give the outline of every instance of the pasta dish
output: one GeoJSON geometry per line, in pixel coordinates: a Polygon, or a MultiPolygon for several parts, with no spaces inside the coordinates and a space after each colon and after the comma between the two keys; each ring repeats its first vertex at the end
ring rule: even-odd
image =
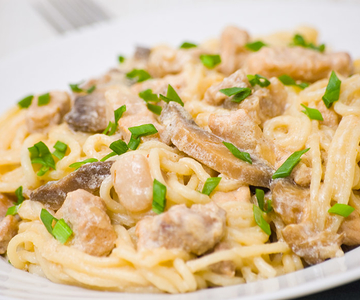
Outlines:
{"type": "Polygon", "coordinates": [[[188,41],[175,48],[163,44],[152,48],[138,47],[132,57],[119,56],[117,66],[98,78],[70,85],[70,91],[54,91],[26,96],[0,118],[0,253],[16,268],[45,277],[54,282],[102,290],[141,293],[183,293],[211,287],[241,284],[283,275],[340,256],[360,244],[360,99],[360,61],[353,61],[346,52],[332,52],[328,45],[318,43],[316,29],[301,26],[292,32],[281,32],[267,36],[253,37],[245,30],[229,25],[218,38],[198,44],[188,41]]]}

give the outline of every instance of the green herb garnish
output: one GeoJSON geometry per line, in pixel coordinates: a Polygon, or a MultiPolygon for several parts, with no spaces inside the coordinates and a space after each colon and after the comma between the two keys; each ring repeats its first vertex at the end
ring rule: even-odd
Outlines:
{"type": "Polygon", "coordinates": [[[63,244],[65,244],[68,239],[73,233],[73,232],[66,222],[62,219],[59,220],[50,214],[46,209],[42,209],[41,211],[40,218],[48,232],[52,235],[63,244]],[[54,226],[53,228],[53,224],[54,220],[56,222],[54,226]]]}
{"type": "Polygon", "coordinates": [[[143,99],[144,101],[149,102],[158,102],[160,101],[157,95],[155,94],[153,94],[152,89],[148,89],[139,93],[139,97],[143,99]]]}
{"type": "Polygon", "coordinates": [[[252,160],[249,153],[240,151],[240,150],[231,143],[225,142],[222,143],[230,150],[230,151],[234,156],[242,160],[251,164],[252,164],[252,160]]]}
{"type": "Polygon", "coordinates": [[[221,180],[221,177],[208,177],[202,190],[202,192],[203,194],[210,195],[213,190],[217,187],[221,180]]]}
{"type": "Polygon", "coordinates": [[[254,219],[256,223],[267,235],[271,235],[271,230],[270,226],[266,221],[263,216],[263,212],[262,211],[258,206],[254,205],[253,206],[254,219]]]}
{"type": "Polygon", "coordinates": [[[258,74],[252,75],[248,74],[247,77],[251,85],[252,86],[259,85],[261,87],[266,87],[270,85],[270,81],[265,77],[262,76],[258,74]]]}
{"type": "Polygon", "coordinates": [[[300,105],[306,109],[301,111],[307,115],[310,119],[315,120],[323,121],[323,118],[321,112],[319,110],[312,108],[310,108],[306,106],[303,104],[300,105]]]}
{"type": "Polygon", "coordinates": [[[262,47],[267,46],[266,44],[261,41],[256,41],[254,42],[245,44],[245,48],[246,48],[251,51],[255,52],[259,51],[262,47]]]}
{"type": "Polygon", "coordinates": [[[19,107],[22,108],[28,108],[31,104],[34,97],[33,95],[30,95],[23,98],[23,99],[18,102],[19,107]]]}
{"type": "Polygon", "coordinates": [[[341,82],[334,71],[332,71],[328,84],[326,88],[325,94],[323,95],[322,99],[327,108],[330,108],[332,105],[332,103],[339,100],[340,90],[341,82]]]}
{"type": "Polygon", "coordinates": [[[118,55],[118,61],[120,64],[124,62],[125,61],[125,57],[120,55],[119,57],[118,55]]]}
{"type": "Polygon", "coordinates": [[[126,105],[122,105],[122,106],[115,110],[114,113],[114,118],[115,122],[113,122],[109,121],[109,123],[105,130],[104,130],[102,134],[105,134],[109,136],[114,135],[118,126],[118,122],[126,110],[126,105]]]}
{"type": "Polygon", "coordinates": [[[69,165],[70,168],[78,169],[79,168],[83,165],[89,163],[98,162],[98,159],[94,158],[88,158],[83,161],[77,162],[69,165]]]}
{"type": "Polygon", "coordinates": [[[302,35],[299,34],[295,34],[293,38],[293,45],[296,46],[300,46],[305,48],[309,48],[320,52],[324,52],[325,48],[325,44],[322,44],[318,46],[316,46],[312,43],[307,43],[302,35]]]}
{"type": "Polygon", "coordinates": [[[38,96],[38,106],[40,106],[47,105],[50,101],[50,95],[51,94],[48,93],[38,96]]]}
{"type": "Polygon", "coordinates": [[[109,158],[116,155],[120,155],[125,153],[127,152],[129,148],[127,144],[122,140],[121,139],[111,143],[109,147],[109,148],[114,151],[110,153],[101,159],[101,161],[105,161],[109,158]]]}
{"type": "Polygon", "coordinates": [[[330,213],[336,214],[344,217],[348,217],[355,209],[352,207],[348,205],[344,204],[336,203],[335,205],[331,207],[328,211],[330,213]]]}
{"type": "Polygon", "coordinates": [[[66,144],[59,141],[57,141],[54,146],[53,146],[55,150],[52,154],[60,160],[65,156],[66,151],[68,147],[66,144]]]}
{"type": "Polygon", "coordinates": [[[290,155],[286,161],[278,168],[274,174],[273,173],[272,179],[288,177],[291,173],[293,169],[300,161],[303,154],[310,150],[310,148],[305,149],[300,151],[297,151],[290,155]]]}
{"type": "Polygon", "coordinates": [[[203,54],[201,55],[200,56],[200,60],[202,61],[203,65],[207,67],[208,68],[213,68],[217,65],[221,63],[221,59],[220,55],[209,55],[203,54]]]}
{"type": "Polygon", "coordinates": [[[240,103],[242,101],[250,95],[251,95],[251,91],[252,92],[250,88],[232,87],[233,88],[220,89],[219,91],[227,96],[235,96],[232,98],[232,102],[240,103]]]}
{"type": "Polygon", "coordinates": [[[166,97],[160,94],[159,93],[159,98],[167,103],[170,103],[168,102],[172,101],[179,103],[182,106],[184,106],[184,104],[180,97],[178,95],[173,87],[169,84],[168,86],[167,93],[166,97]]]}
{"type": "Polygon", "coordinates": [[[136,150],[138,146],[140,143],[140,137],[149,136],[147,135],[152,135],[158,132],[154,125],[152,124],[146,124],[142,125],[133,127],[129,127],[128,130],[132,133],[128,146],[131,150],[136,150]]]}
{"type": "Polygon", "coordinates": [[[21,205],[24,200],[23,193],[23,187],[21,186],[15,190],[15,194],[17,198],[17,201],[15,206],[12,206],[7,209],[6,216],[9,215],[14,215],[18,213],[18,209],[19,209],[21,205]]]}
{"type": "Polygon", "coordinates": [[[166,204],[166,190],[167,192],[166,186],[162,184],[162,183],[155,179],[154,178],[153,187],[153,196],[152,209],[155,213],[159,214],[163,212],[164,212],[166,204]]]}
{"type": "Polygon", "coordinates": [[[304,82],[297,84],[295,80],[289,76],[287,75],[282,75],[277,78],[285,85],[288,86],[296,86],[302,89],[303,89],[309,86],[309,84],[305,82],[304,82]]]}
{"type": "Polygon", "coordinates": [[[256,189],[255,191],[256,197],[259,207],[263,212],[268,213],[273,209],[272,206],[272,202],[271,200],[267,200],[265,203],[264,195],[264,191],[261,189],[256,189]],[[267,207],[267,209],[265,209],[265,204],[267,207]]]}
{"type": "Polygon", "coordinates": [[[158,115],[160,115],[162,111],[162,107],[157,105],[154,105],[150,103],[148,103],[146,104],[148,109],[152,112],[158,115]]]}
{"type": "Polygon", "coordinates": [[[40,142],[36,143],[33,147],[28,148],[28,149],[30,153],[31,163],[34,164],[41,164],[42,166],[40,170],[39,170],[37,174],[38,176],[42,176],[51,168],[56,169],[55,164],[55,162],[48,148],[44,143],[40,141],[40,142]]]}
{"type": "Polygon", "coordinates": [[[142,69],[133,69],[133,70],[127,73],[126,76],[129,79],[134,80],[137,82],[142,82],[147,80],[151,78],[151,75],[146,71],[142,69]]]}
{"type": "Polygon", "coordinates": [[[186,49],[197,47],[197,45],[193,43],[189,42],[183,42],[179,48],[186,49]]]}
{"type": "Polygon", "coordinates": [[[94,85],[90,87],[90,88],[86,90],[79,87],[83,82],[81,82],[77,84],[69,84],[70,87],[73,92],[77,93],[86,92],[87,94],[91,94],[96,88],[96,86],[94,85]]]}

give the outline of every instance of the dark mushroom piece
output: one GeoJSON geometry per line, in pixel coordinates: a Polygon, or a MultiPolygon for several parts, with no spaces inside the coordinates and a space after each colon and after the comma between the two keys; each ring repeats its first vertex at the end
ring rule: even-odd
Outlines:
{"type": "Polygon", "coordinates": [[[147,60],[149,58],[151,51],[152,50],[146,47],[138,46],[137,46],[134,54],[134,58],[137,60],[147,60]]]}
{"type": "Polygon", "coordinates": [[[110,175],[110,169],[114,161],[108,161],[106,162],[96,162],[84,165],[77,170],[57,181],[49,182],[33,191],[30,196],[30,200],[42,202],[47,208],[54,210],[58,210],[62,205],[68,193],[80,189],[87,191],[93,194],[97,194],[104,179],[110,175]]]}
{"type": "Polygon", "coordinates": [[[170,102],[163,110],[161,116],[161,120],[164,124],[173,144],[180,150],[211,168],[231,178],[239,180],[248,185],[260,186],[265,187],[269,187],[272,175],[274,171],[271,167],[261,162],[255,155],[251,155],[252,159],[252,164],[248,163],[237,158],[225,147],[222,139],[217,136],[198,127],[187,111],[178,104],[174,102],[170,102]]]}

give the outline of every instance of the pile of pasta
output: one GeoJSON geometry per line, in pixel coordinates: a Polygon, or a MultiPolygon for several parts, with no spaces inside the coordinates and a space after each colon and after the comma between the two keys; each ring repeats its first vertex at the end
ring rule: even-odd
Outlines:
{"type": "MultiPolygon", "coordinates": [[[[226,286],[266,279],[296,271],[307,266],[301,256],[281,235],[285,225],[276,209],[262,213],[263,220],[271,226],[271,236],[263,230],[254,217],[254,205],[258,206],[255,190],[241,180],[217,173],[200,161],[186,154],[171,143],[166,143],[157,136],[143,138],[138,148],[108,159],[113,160],[137,154],[144,156],[148,161],[151,177],[166,186],[166,206],[163,213],[175,206],[183,204],[189,207],[195,204],[203,205],[213,201],[226,212],[225,233],[221,241],[227,247],[200,255],[188,252],[183,249],[162,247],[138,250],[136,227],[141,220],[158,216],[152,209],[138,213],[129,212],[122,204],[115,190],[112,175],[102,181],[98,195],[104,201],[107,214],[116,233],[115,246],[108,255],[98,256],[87,254],[71,245],[71,239],[63,244],[50,234],[40,218],[44,203],[29,200],[31,192],[49,182],[60,180],[75,171],[71,164],[93,158],[99,161],[111,152],[110,145],[120,139],[130,142],[119,128],[112,136],[102,132],[92,134],[74,130],[63,120],[42,130],[30,132],[26,120],[27,109],[16,106],[2,116],[0,123],[0,193],[12,195],[22,185],[25,199],[18,208],[19,230],[9,243],[6,254],[13,267],[46,277],[54,282],[104,290],[135,292],[153,292],[184,293],[215,286],[226,286]],[[51,169],[41,176],[32,162],[28,149],[41,141],[50,148],[58,141],[67,145],[66,156],[56,161],[56,169],[51,169]],[[221,177],[221,181],[209,195],[200,192],[209,177],[221,177]],[[214,265],[227,262],[234,266],[235,273],[217,272],[214,265]],[[235,190],[241,198],[232,199],[235,190]]],[[[329,208],[336,203],[349,205],[360,213],[360,195],[357,191],[360,187],[359,149],[360,133],[360,75],[356,74],[358,66],[354,62],[352,76],[347,77],[336,71],[341,84],[339,99],[331,106],[331,112],[337,115],[339,121],[331,127],[304,114],[301,104],[314,109],[321,102],[329,82],[330,73],[300,89],[298,82],[284,87],[287,94],[285,110],[281,114],[264,121],[260,127],[265,139],[289,154],[305,149],[310,148],[302,157],[303,168],[308,170],[310,197],[306,204],[306,220],[313,225],[312,230],[336,235],[344,219],[341,215],[328,213],[329,208]]],[[[131,58],[120,57],[120,65],[101,78],[91,80],[82,86],[81,90],[72,94],[73,98],[94,86],[108,97],[117,89],[136,96],[141,92],[151,88],[154,94],[165,94],[169,84],[174,88],[184,104],[185,109],[202,129],[209,132],[208,123],[210,114],[224,114],[234,109],[221,105],[210,104],[203,100],[207,91],[225,80],[234,72],[243,68],[242,59],[257,49],[250,49],[254,41],[261,41],[261,47],[293,47],[295,33],[309,44],[317,45],[317,32],[310,28],[299,28],[293,32],[285,32],[257,38],[247,38],[245,45],[233,47],[224,44],[234,42],[235,36],[230,42],[223,37],[197,45],[190,43],[179,49],[163,46],[153,47],[144,60],[141,51],[131,58]],[[128,74],[133,70],[145,70],[149,77],[136,83],[128,74]],[[205,62],[199,58],[203,53],[215,56],[220,53],[221,62],[205,62]],[[186,51],[193,53],[191,60],[185,55],[186,51]]],[[[268,188],[263,188],[267,200],[271,199],[268,188]]],[[[333,257],[344,255],[340,246],[333,257]]],[[[152,104],[163,108],[168,104],[156,102],[152,104]]],[[[154,113],[154,118],[161,123],[158,115],[154,113]]]]}

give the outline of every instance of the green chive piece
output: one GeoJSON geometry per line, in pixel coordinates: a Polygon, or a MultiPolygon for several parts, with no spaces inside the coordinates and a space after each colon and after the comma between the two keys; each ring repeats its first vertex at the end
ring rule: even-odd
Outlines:
{"type": "Polygon", "coordinates": [[[87,159],[86,159],[82,161],[74,163],[69,165],[70,168],[78,169],[79,168],[83,165],[88,163],[97,162],[99,161],[95,158],[89,158],[87,159]]]}
{"type": "Polygon", "coordinates": [[[309,84],[305,82],[303,82],[299,84],[297,84],[295,80],[289,76],[284,74],[284,75],[279,76],[278,78],[284,85],[289,86],[296,86],[302,89],[303,89],[310,85],[309,84]]]}
{"type": "Polygon", "coordinates": [[[271,235],[271,230],[270,226],[266,221],[263,216],[263,213],[259,207],[255,205],[253,205],[253,207],[254,219],[256,223],[267,235],[271,235]]]}
{"type": "Polygon", "coordinates": [[[154,134],[158,132],[154,125],[152,124],[144,124],[139,126],[129,127],[128,129],[132,134],[135,138],[140,137],[146,136],[154,134]]]}
{"type": "Polygon", "coordinates": [[[109,136],[114,135],[118,126],[118,122],[126,110],[126,105],[122,105],[122,106],[115,110],[114,112],[114,116],[115,122],[113,122],[109,121],[109,123],[105,130],[101,133],[109,136]]]}
{"type": "Polygon", "coordinates": [[[88,90],[85,91],[89,94],[90,94],[96,89],[96,85],[91,86],[88,90]]]}
{"type": "Polygon", "coordinates": [[[240,150],[231,143],[225,142],[222,143],[230,150],[230,151],[234,156],[242,160],[251,164],[252,164],[252,160],[249,153],[240,151],[240,150]]]}
{"type": "Polygon", "coordinates": [[[45,209],[42,209],[40,214],[40,218],[47,230],[50,234],[52,234],[53,228],[52,224],[54,220],[56,221],[58,220],[45,209]]]}
{"type": "Polygon", "coordinates": [[[126,153],[128,151],[128,147],[126,143],[122,140],[121,139],[116,141],[115,141],[110,144],[109,148],[114,151],[117,155],[120,155],[126,153]]]}
{"type": "Polygon", "coordinates": [[[115,152],[112,152],[110,153],[101,159],[100,161],[105,161],[110,158],[117,155],[115,152]]]}
{"type": "Polygon", "coordinates": [[[334,71],[332,71],[328,84],[326,88],[325,94],[323,95],[322,99],[327,108],[329,108],[331,107],[333,102],[335,102],[339,100],[340,90],[341,82],[334,71]]]}
{"type": "Polygon", "coordinates": [[[324,52],[325,50],[325,44],[322,44],[318,46],[316,46],[312,43],[307,43],[302,35],[298,34],[295,34],[293,38],[293,45],[296,46],[300,46],[305,48],[309,48],[320,52],[324,52]]]}
{"type": "Polygon", "coordinates": [[[153,93],[151,89],[147,89],[139,93],[139,97],[143,99],[144,101],[149,102],[158,102],[160,101],[157,95],[153,93]]]}
{"type": "Polygon", "coordinates": [[[210,69],[215,67],[217,65],[221,63],[221,59],[220,55],[210,55],[202,54],[201,56],[200,54],[200,59],[204,66],[205,66],[210,69]]]}
{"type": "Polygon", "coordinates": [[[118,55],[118,61],[120,64],[124,62],[125,61],[125,57],[120,55],[119,57],[118,55]]]}
{"type": "Polygon", "coordinates": [[[50,95],[51,94],[48,93],[38,96],[38,106],[40,106],[47,105],[50,101],[50,95]]]}
{"type": "Polygon", "coordinates": [[[55,170],[56,169],[55,162],[47,146],[42,142],[38,142],[32,147],[28,148],[28,149],[30,153],[31,163],[33,164],[37,163],[43,165],[43,166],[39,171],[37,174],[38,176],[42,176],[48,171],[50,167],[54,169],[55,170]]]}
{"type": "Polygon", "coordinates": [[[232,100],[232,102],[240,103],[242,101],[250,95],[251,95],[252,92],[250,88],[232,87],[233,88],[220,89],[219,91],[224,94],[228,96],[234,96],[232,100]]]}
{"type": "Polygon", "coordinates": [[[122,116],[125,111],[126,113],[126,105],[123,105],[114,111],[114,115],[115,123],[119,123],[118,122],[122,116]]]}
{"type": "Polygon", "coordinates": [[[12,206],[7,209],[6,214],[5,216],[12,215],[16,215],[18,212],[19,207],[20,209],[21,204],[17,204],[19,205],[12,206]]]}
{"type": "Polygon", "coordinates": [[[60,160],[65,156],[66,151],[68,147],[66,144],[59,141],[57,141],[54,146],[54,149],[57,149],[52,154],[60,160]]]}
{"type": "Polygon", "coordinates": [[[21,204],[24,200],[23,193],[23,187],[21,186],[19,187],[15,190],[15,194],[17,198],[17,204],[21,204]]]}
{"type": "Polygon", "coordinates": [[[263,212],[268,213],[273,209],[272,206],[272,202],[271,200],[267,200],[265,203],[264,195],[264,191],[261,189],[256,189],[255,191],[256,197],[259,207],[263,212]],[[265,204],[267,205],[267,209],[265,209],[265,204]]]}
{"type": "Polygon", "coordinates": [[[300,151],[297,151],[290,155],[286,161],[278,168],[274,174],[273,173],[272,179],[288,177],[291,173],[293,169],[300,161],[303,154],[310,150],[310,148],[305,149],[300,151]]]}
{"type": "Polygon", "coordinates": [[[167,93],[166,97],[160,94],[159,93],[159,98],[167,103],[170,103],[168,102],[172,101],[179,103],[182,106],[184,106],[184,104],[180,97],[178,95],[174,88],[169,84],[168,86],[167,93]]]}
{"type": "Polygon", "coordinates": [[[22,108],[28,108],[31,104],[34,97],[33,95],[30,95],[23,98],[23,99],[18,102],[19,107],[22,108]]]}
{"type": "Polygon", "coordinates": [[[355,209],[352,207],[348,205],[344,204],[336,203],[335,205],[331,207],[328,211],[330,213],[336,214],[344,217],[348,217],[355,209]]]}
{"type": "Polygon", "coordinates": [[[154,105],[150,103],[148,103],[146,104],[148,109],[152,112],[158,115],[160,115],[162,111],[162,107],[157,105],[154,105]]]}
{"type": "Polygon", "coordinates": [[[155,213],[159,214],[163,212],[164,212],[166,204],[166,193],[167,189],[165,185],[164,185],[160,182],[158,180],[154,179],[153,186],[153,196],[152,209],[155,213]]]}
{"type": "Polygon", "coordinates": [[[61,220],[58,220],[52,230],[52,233],[53,235],[60,243],[65,244],[66,242],[73,233],[73,232],[69,226],[65,221],[64,219],[59,219],[61,220]]]}
{"type": "Polygon", "coordinates": [[[266,87],[270,85],[270,81],[265,77],[262,76],[258,74],[254,74],[256,75],[247,75],[247,77],[251,85],[252,86],[259,85],[261,87],[266,87]]]}
{"type": "Polygon", "coordinates": [[[82,82],[75,84],[69,84],[70,87],[73,92],[78,93],[87,92],[85,93],[90,94],[96,89],[96,85],[91,86],[89,89],[85,90],[79,87],[83,82],[82,80],[82,82]]]}
{"type": "Polygon", "coordinates": [[[267,46],[266,44],[261,41],[256,41],[254,42],[245,44],[245,48],[246,48],[251,51],[255,52],[259,51],[262,47],[267,46]]]}
{"type": "Polygon", "coordinates": [[[323,118],[321,112],[319,110],[312,108],[310,108],[306,106],[303,104],[300,105],[306,109],[301,111],[307,115],[310,119],[315,120],[323,121],[323,118]]]}
{"type": "Polygon", "coordinates": [[[183,42],[179,48],[183,49],[187,49],[197,47],[197,45],[193,43],[189,42],[183,42]]]}
{"type": "Polygon", "coordinates": [[[203,194],[210,195],[213,190],[217,187],[221,180],[221,177],[208,177],[202,190],[202,192],[203,194]]]}
{"type": "Polygon", "coordinates": [[[137,137],[137,138],[132,135],[131,136],[130,140],[128,144],[129,149],[134,150],[136,150],[138,147],[141,141],[140,138],[137,137]]]}
{"type": "Polygon", "coordinates": [[[151,75],[146,71],[142,69],[133,69],[133,70],[127,73],[126,76],[129,79],[135,80],[137,82],[142,82],[147,80],[151,78],[151,75]]]}

